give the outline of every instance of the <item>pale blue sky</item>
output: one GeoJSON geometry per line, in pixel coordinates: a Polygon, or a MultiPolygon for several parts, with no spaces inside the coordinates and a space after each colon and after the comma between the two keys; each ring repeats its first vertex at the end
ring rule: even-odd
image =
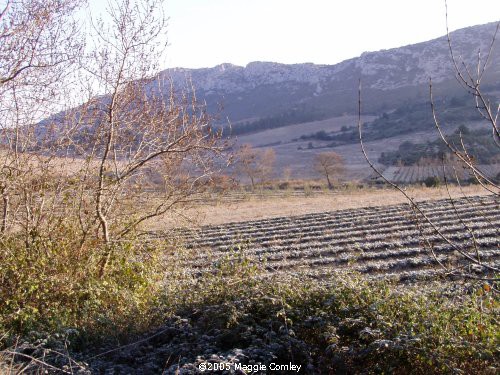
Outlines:
{"type": "MultiPolygon", "coordinates": [[[[163,67],[185,67],[190,68],[209,67],[222,63],[245,65],[251,61],[272,61],[284,63],[296,63],[309,62],[325,64],[334,64],[349,58],[359,56],[362,52],[391,48],[428,40],[444,35],[445,31],[444,0],[238,0],[167,0],[166,12],[169,17],[168,37],[169,45],[163,67]]],[[[450,30],[500,20],[500,0],[448,0],[450,30]]],[[[90,0],[90,6],[97,10],[104,0],[90,0]]]]}

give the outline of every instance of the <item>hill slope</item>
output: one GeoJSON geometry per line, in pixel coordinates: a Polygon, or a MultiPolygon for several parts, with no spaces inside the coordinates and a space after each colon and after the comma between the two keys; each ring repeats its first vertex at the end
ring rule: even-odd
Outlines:
{"type": "MultiPolygon", "coordinates": [[[[358,79],[362,78],[364,99],[363,108],[368,113],[377,113],[381,110],[393,108],[409,99],[427,98],[428,81],[431,76],[437,91],[453,95],[460,90],[454,78],[446,35],[433,40],[412,45],[374,52],[367,52],[358,57],[334,65],[296,64],[289,65],[270,62],[253,62],[244,67],[228,64],[222,64],[212,68],[196,69],[175,68],[161,72],[160,78],[170,77],[177,87],[186,87],[186,81],[191,80],[197,91],[197,96],[206,100],[211,110],[215,111],[219,102],[224,106],[222,119],[228,117],[233,122],[270,117],[282,117],[294,112],[307,113],[306,121],[317,120],[348,113],[355,113],[357,109],[357,95],[358,79]]],[[[474,64],[479,48],[483,53],[488,49],[496,24],[490,23],[457,30],[451,34],[452,44],[457,54],[464,57],[467,63],[474,64]]],[[[491,83],[500,83],[500,49],[496,48],[493,53],[486,80],[491,83]]],[[[305,122],[300,120],[294,123],[305,122]]]]}

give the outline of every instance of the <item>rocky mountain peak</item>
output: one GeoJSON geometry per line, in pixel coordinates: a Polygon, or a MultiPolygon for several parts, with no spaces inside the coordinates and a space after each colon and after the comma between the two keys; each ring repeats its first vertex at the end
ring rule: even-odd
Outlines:
{"type": "MultiPolygon", "coordinates": [[[[196,89],[198,97],[205,100],[215,108],[215,103],[223,103],[228,116],[235,121],[247,118],[259,118],[265,116],[272,116],[301,107],[307,107],[312,111],[323,114],[352,112],[359,78],[363,80],[363,86],[367,96],[365,104],[369,110],[382,106],[391,106],[397,102],[413,98],[426,90],[430,76],[436,84],[454,82],[454,74],[446,35],[429,41],[390,49],[364,53],[357,57],[332,65],[321,65],[310,63],[286,64],[264,61],[253,61],[244,66],[225,63],[210,68],[194,69],[175,68],[164,71],[160,75],[171,78],[176,86],[189,90],[192,83],[196,89]],[[386,99],[387,93],[395,90],[399,92],[386,99]]],[[[451,33],[451,41],[457,58],[463,57],[467,64],[476,64],[478,50],[484,55],[488,49],[495,31],[496,22],[458,30],[451,33]]],[[[496,47],[493,52],[488,70],[495,82],[500,82],[500,48],[496,47]]]]}

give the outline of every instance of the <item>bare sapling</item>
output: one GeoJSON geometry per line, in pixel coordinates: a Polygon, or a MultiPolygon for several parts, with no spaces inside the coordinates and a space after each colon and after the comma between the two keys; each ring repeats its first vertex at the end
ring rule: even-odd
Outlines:
{"type": "Polygon", "coordinates": [[[39,125],[41,120],[61,108],[60,104],[65,95],[68,82],[69,72],[75,68],[83,49],[80,26],[71,17],[85,2],[76,0],[8,0],[0,11],[0,180],[1,210],[0,237],[13,230],[21,230],[25,233],[27,245],[44,225],[47,230],[53,223],[53,210],[62,188],[53,174],[54,148],[48,146],[47,140],[51,135],[51,129],[47,127],[43,131],[39,125]],[[49,190],[57,192],[49,195],[49,190]]]}
{"type": "Polygon", "coordinates": [[[275,152],[272,148],[260,150],[254,148],[248,144],[243,144],[235,155],[236,168],[236,172],[241,175],[247,177],[250,181],[252,190],[255,190],[258,184],[262,185],[272,179],[274,171],[274,166],[276,158],[275,152]]]}
{"type": "Polygon", "coordinates": [[[315,171],[320,175],[326,178],[329,190],[334,188],[333,181],[338,179],[344,174],[345,170],[345,164],[343,158],[336,152],[331,151],[329,152],[323,152],[315,155],[313,162],[313,166],[315,171]]]}
{"type": "Polygon", "coordinates": [[[166,19],[162,11],[164,1],[151,0],[139,2],[123,1],[109,9],[112,25],[106,26],[100,21],[94,26],[97,47],[87,62],[86,70],[89,74],[88,96],[92,99],[77,109],[73,117],[81,122],[82,131],[75,133],[75,137],[84,136],[84,142],[79,141],[79,156],[86,166],[79,171],[79,178],[88,183],[81,186],[78,195],[80,199],[78,213],[82,239],[94,230],[107,249],[102,260],[101,274],[105,272],[114,243],[123,239],[148,220],[171,211],[190,196],[201,190],[221,164],[221,157],[226,147],[221,138],[221,133],[212,129],[210,117],[202,104],[198,103],[194,92],[182,93],[176,92],[168,79],[161,79],[157,70],[164,53],[166,19]],[[144,205],[144,195],[152,186],[152,178],[161,179],[165,194],[154,204],[144,205]],[[106,95],[102,97],[95,96],[95,87],[106,95]]]}

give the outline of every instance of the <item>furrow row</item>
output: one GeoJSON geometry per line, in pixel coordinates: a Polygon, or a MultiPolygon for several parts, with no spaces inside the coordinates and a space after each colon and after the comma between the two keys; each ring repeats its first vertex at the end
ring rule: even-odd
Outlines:
{"type": "MultiPolygon", "coordinates": [[[[287,233],[291,230],[296,231],[299,227],[303,233],[308,232],[316,232],[325,228],[332,230],[338,230],[359,227],[369,228],[394,225],[410,225],[415,224],[415,219],[406,213],[406,217],[401,215],[392,214],[386,217],[378,215],[375,219],[365,219],[354,221],[345,221],[332,218],[322,220],[318,220],[314,222],[296,220],[288,225],[274,226],[270,226],[262,228],[254,227],[239,231],[235,230],[230,232],[224,231],[213,231],[203,230],[191,233],[185,238],[191,238],[196,244],[202,246],[206,243],[212,241],[226,242],[232,239],[238,239],[249,236],[274,236],[287,233]]],[[[461,221],[468,222],[476,220],[479,216],[483,221],[493,217],[497,216],[500,210],[493,208],[489,210],[482,209],[480,213],[468,212],[467,216],[457,217],[455,213],[449,210],[442,214],[436,213],[431,213],[427,216],[438,226],[442,224],[446,224],[446,221],[454,222],[461,221]]]]}
{"type": "MultiPolygon", "coordinates": [[[[435,234],[434,230],[427,225],[422,225],[420,229],[414,225],[405,224],[391,227],[380,225],[367,229],[363,228],[331,230],[328,228],[310,233],[303,233],[300,228],[280,235],[268,236],[264,234],[254,237],[231,239],[223,241],[203,241],[191,243],[188,247],[195,248],[202,248],[207,247],[215,251],[226,252],[239,246],[243,248],[249,247],[261,251],[260,249],[287,248],[291,250],[315,244],[315,247],[332,244],[348,246],[356,245],[360,242],[370,243],[391,239],[390,244],[404,246],[410,243],[401,241],[419,242],[421,238],[421,231],[426,238],[435,234]]],[[[483,221],[471,220],[467,222],[467,227],[476,235],[492,234],[498,236],[500,225],[500,216],[496,215],[489,221],[483,221]]],[[[451,234],[455,238],[465,237],[470,238],[471,234],[458,220],[454,222],[447,222],[447,226],[437,225],[442,234],[451,234]]]]}
{"type": "MultiPolygon", "coordinates": [[[[321,279],[338,270],[350,269],[376,278],[387,277],[408,280],[433,277],[438,271],[439,261],[444,263],[455,262],[463,258],[462,251],[475,259],[478,252],[484,264],[498,266],[500,262],[500,202],[497,197],[489,196],[455,200],[454,205],[448,200],[422,202],[419,206],[431,220],[432,225],[424,220],[416,220],[408,205],[400,205],[329,212],[203,227],[198,230],[180,230],[166,235],[177,235],[187,248],[196,251],[184,264],[186,271],[195,274],[214,271],[223,260],[238,261],[238,257],[246,257],[261,262],[270,273],[303,273],[321,279]]],[[[486,267],[475,265],[475,272],[486,273],[486,267]]]]}

